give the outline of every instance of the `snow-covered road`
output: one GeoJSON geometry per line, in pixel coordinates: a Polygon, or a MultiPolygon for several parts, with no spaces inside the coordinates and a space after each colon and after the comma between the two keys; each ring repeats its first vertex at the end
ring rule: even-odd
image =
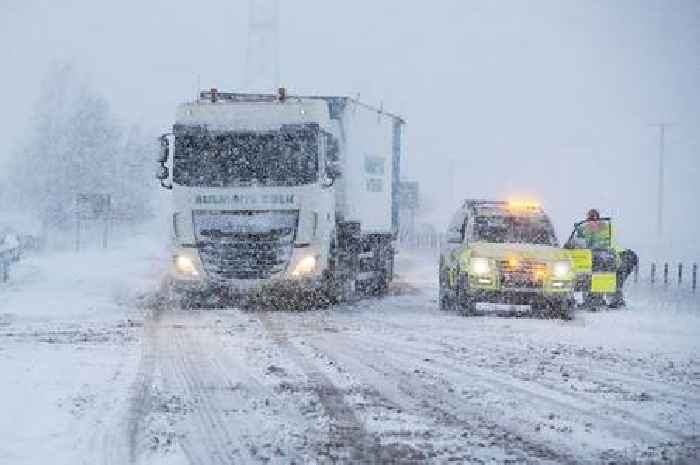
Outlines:
{"type": "Polygon", "coordinates": [[[147,289],[157,282],[159,254],[127,257],[128,279],[76,269],[73,277],[46,273],[55,259],[29,261],[12,288],[0,289],[0,412],[0,463],[223,464],[256,463],[700,463],[700,376],[700,311],[697,300],[681,300],[670,306],[668,296],[640,292],[630,295],[628,310],[579,314],[571,321],[487,317],[469,318],[437,310],[433,256],[404,253],[399,262],[400,279],[393,296],[319,311],[299,313],[248,312],[233,308],[185,311],[171,308],[147,289]],[[75,307],[37,310],[31,305],[51,306],[52,292],[63,292],[57,302],[75,302],[75,307]]]}

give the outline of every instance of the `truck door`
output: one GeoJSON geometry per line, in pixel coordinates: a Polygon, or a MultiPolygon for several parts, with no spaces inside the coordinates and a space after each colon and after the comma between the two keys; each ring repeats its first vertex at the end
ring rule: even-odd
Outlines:
{"type": "Polygon", "coordinates": [[[595,221],[586,220],[575,223],[573,231],[564,246],[571,258],[576,276],[576,290],[594,293],[614,293],[617,288],[616,268],[617,269],[615,250],[612,245],[612,223],[610,218],[602,218],[595,221]]]}

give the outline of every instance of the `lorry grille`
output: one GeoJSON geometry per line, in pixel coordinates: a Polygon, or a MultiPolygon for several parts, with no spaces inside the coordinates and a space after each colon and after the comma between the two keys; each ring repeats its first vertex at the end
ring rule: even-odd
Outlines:
{"type": "Polygon", "coordinates": [[[232,280],[252,280],[267,279],[286,270],[292,253],[298,219],[298,211],[195,211],[193,215],[195,238],[204,270],[211,279],[223,281],[232,280]]]}
{"type": "Polygon", "coordinates": [[[293,246],[294,230],[286,228],[263,233],[245,234],[231,234],[223,238],[211,238],[215,240],[200,243],[198,248],[205,271],[209,276],[223,280],[246,279],[266,279],[277,273],[285,271],[291,255],[293,246]]]}
{"type": "Polygon", "coordinates": [[[535,289],[543,287],[545,263],[537,261],[527,260],[520,260],[515,266],[507,260],[498,261],[498,268],[500,276],[501,288],[535,289]]]}

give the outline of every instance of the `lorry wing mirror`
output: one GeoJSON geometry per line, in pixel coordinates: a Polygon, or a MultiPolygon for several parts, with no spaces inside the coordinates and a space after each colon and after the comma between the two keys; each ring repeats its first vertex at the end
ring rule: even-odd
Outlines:
{"type": "Polygon", "coordinates": [[[156,179],[163,181],[164,180],[169,178],[169,170],[167,166],[165,166],[161,165],[156,173],[156,179]]]}
{"type": "Polygon", "coordinates": [[[158,155],[157,162],[162,164],[167,162],[169,157],[170,147],[170,143],[168,139],[167,135],[163,135],[159,138],[160,142],[160,150],[158,155]]]}

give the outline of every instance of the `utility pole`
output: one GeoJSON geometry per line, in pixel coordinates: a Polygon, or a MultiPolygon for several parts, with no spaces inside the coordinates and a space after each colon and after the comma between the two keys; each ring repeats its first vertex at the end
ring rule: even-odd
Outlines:
{"type": "Polygon", "coordinates": [[[249,5],[250,9],[249,20],[248,43],[246,55],[245,82],[245,90],[251,92],[261,92],[268,93],[275,92],[280,83],[279,74],[279,34],[278,30],[279,0],[250,0],[249,5]]]}
{"type": "Polygon", "coordinates": [[[657,197],[657,235],[659,238],[663,236],[664,200],[664,169],[665,135],[665,131],[667,127],[671,126],[670,124],[661,122],[652,126],[659,128],[659,159],[658,174],[657,197]]]}

